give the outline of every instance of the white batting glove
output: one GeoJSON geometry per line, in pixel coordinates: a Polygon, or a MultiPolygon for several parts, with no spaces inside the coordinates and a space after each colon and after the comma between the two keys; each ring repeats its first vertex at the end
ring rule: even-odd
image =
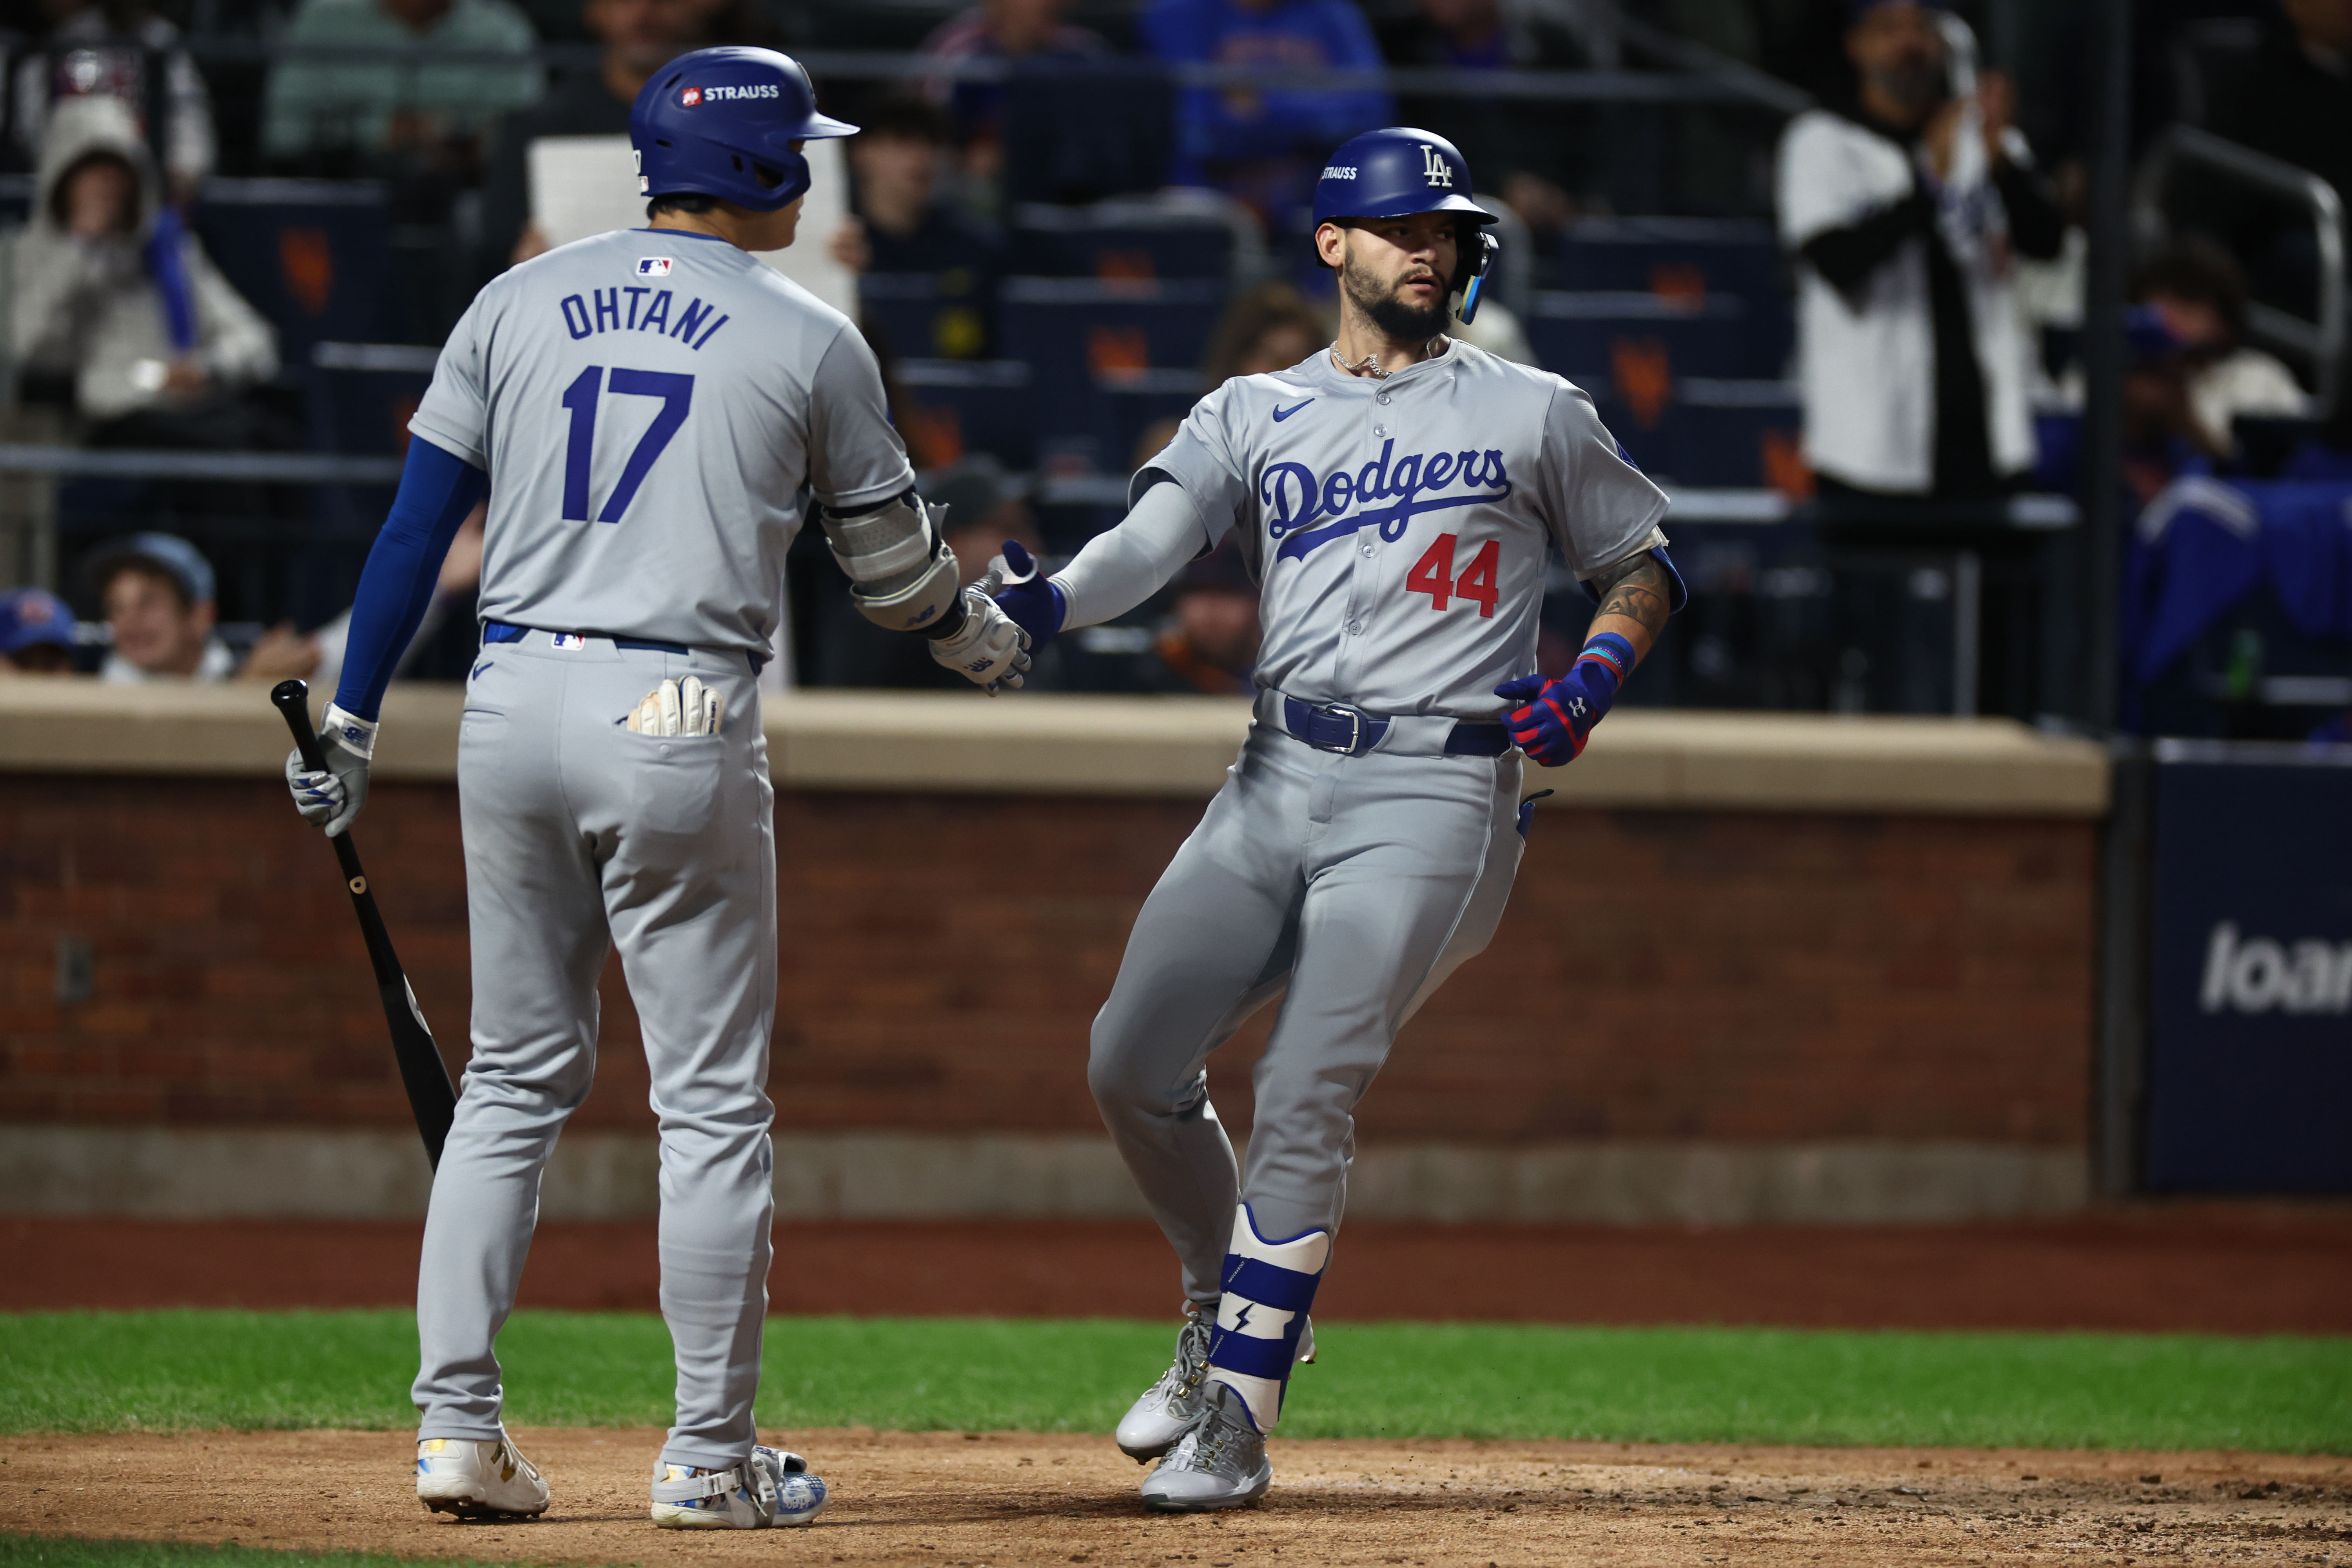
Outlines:
{"type": "Polygon", "coordinates": [[[719,734],[723,726],[722,702],[718,692],[704,686],[698,678],[689,675],[680,679],[665,679],[626,716],[626,726],[632,732],[667,737],[719,734]]]}
{"type": "Polygon", "coordinates": [[[327,769],[314,772],[305,767],[299,750],[290,752],[286,766],[286,778],[300,816],[322,828],[330,837],[345,832],[364,805],[377,725],[331,705],[320,727],[320,745],[327,769]]]}
{"type": "Polygon", "coordinates": [[[993,696],[1001,689],[1019,689],[1024,683],[1024,673],[1031,667],[1028,636],[992,597],[1002,581],[994,565],[982,578],[962,591],[965,621],[954,635],[932,640],[929,646],[935,661],[961,674],[993,696]]]}

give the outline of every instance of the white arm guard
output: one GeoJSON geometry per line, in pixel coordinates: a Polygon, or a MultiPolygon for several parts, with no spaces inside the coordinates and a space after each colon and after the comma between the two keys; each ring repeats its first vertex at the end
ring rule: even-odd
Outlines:
{"type": "Polygon", "coordinates": [[[867,619],[887,629],[938,637],[953,631],[961,624],[957,610],[960,567],[919,497],[909,491],[873,510],[845,517],[820,508],[820,518],[835,561],[851,579],[853,602],[867,619]]]}

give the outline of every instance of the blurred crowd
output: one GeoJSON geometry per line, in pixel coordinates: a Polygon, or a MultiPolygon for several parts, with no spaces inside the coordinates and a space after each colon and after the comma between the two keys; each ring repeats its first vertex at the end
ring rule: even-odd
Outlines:
{"type": "MultiPolygon", "coordinates": [[[[1770,219],[1780,249],[1765,290],[1726,305],[1779,357],[1724,396],[1762,406],[1788,386],[1793,429],[1763,432],[1760,478],[1864,542],[1915,503],[1992,506],[2029,489],[2080,495],[2089,6],[2073,0],[1001,0],[876,6],[847,0],[16,0],[1,6],[8,145],[25,195],[7,258],[8,439],[174,451],[397,450],[398,399],[366,417],[391,433],[378,448],[327,437],[317,367],[339,333],[428,352],[477,286],[551,245],[533,148],[625,133],[629,102],[662,63],[708,43],[900,52],[892,78],[819,80],[828,108],[866,128],[845,145],[846,216],[804,241],[856,280],[908,443],[973,577],[1007,537],[1054,557],[1080,542],[1047,502],[1071,474],[1115,481],[1167,438],[1185,398],[1227,377],[1294,364],[1330,335],[1328,278],[1304,261],[1305,206],[1324,153],[1360,129],[1417,122],[1452,137],[1509,217],[1518,283],[1469,336],[1497,353],[1541,360],[1528,301],[1579,300],[1551,314],[1619,309],[1628,285],[1580,273],[1576,236],[1627,216],[1770,219]],[[1222,314],[1177,363],[1134,334],[1087,327],[1090,373],[1166,393],[1080,458],[941,419],[916,384],[1015,362],[1002,305],[1036,265],[1021,215],[1174,192],[1250,237],[1218,278],[1222,314]],[[246,244],[220,176],[374,183],[400,260],[360,284],[331,219],[281,226],[265,254],[246,244]],[[1794,115],[1718,99],[1662,115],[1624,102],[1517,93],[1532,73],[1622,71],[1775,78],[1811,97],[1794,115]],[[362,326],[329,327],[352,287],[390,300],[362,326]],[[913,286],[923,314],[887,319],[877,301],[913,286]],[[1245,81],[1171,74],[1199,66],[1266,72],[1245,81]]],[[[10,668],[70,665],[110,677],[331,676],[374,495],[193,478],[69,481],[53,507],[76,636],[58,643],[57,600],[12,599],[10,668]]],[[[2126,394],[2128,505],[2146,510],[2184,481],[2341,474],[2350,468],[2326,367],[2262,330],[2284,314],[2316,317],[2325,247],[2280,204],[2190,180],[2164,224],[2135,232],[2126,394]]],[[[2352,177],[2352,0],[2142,0],[2135,65],[2134,153],[2182,121],[2336,184],[2352,177]]],[[[1058,648],[1037,685],[1113,690],[1244,690],[1255,646],[1253,594],[1237,563],[1212,556],[1138,616],[1058,648]]],[[[797,555],[782,678],[814,684],[927,685],[936,673],[841,614],[822,550],[797,555]]],[[[1641,342],[1556,368],[1589,385],[1639,459],[1678,479],[1659,420],[1696,381],[1641,342]]],[[[431,678],[462,668],[473,566],[462,544],[408,669],[431,678]]],[[[1645,278],[1658,310],[1704,314],[1720,286],[1664,264],[1645,278]]],[[[1098,279],[1151,283],[1151,257],[1105,249],[1098,279]]],[[[1696,633],[1688,690],[1738,700],[1705,679],[1718,642],[1696,633]]],[[[1572,646],[1578,605],[1566,595],[1546,645],[1572,646]]],[[[1827,675],[1777,700],[1837,706],[1827,675]]]]}

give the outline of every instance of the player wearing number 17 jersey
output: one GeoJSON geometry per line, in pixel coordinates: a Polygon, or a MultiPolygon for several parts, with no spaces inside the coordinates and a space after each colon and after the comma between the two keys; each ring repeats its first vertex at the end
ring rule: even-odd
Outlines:
{"type": "Polygon", "coordinates": [[[1402,129],[1367,133],[1336,152],[1316,191],[1318,256],[1340,272],[1340,338],[1289,371],[1236,378],[1207,395],[1132,484],[1129,516],[1051,579],[1018,581],[1002,598],[1035,637],[1108,619],[1144,599],[1187,560],[1232,536],[1260,583],[1263,631],[1255,723],[1225,784],[1144,905],[1092,1038],[1089,1081],[1107,1124],[1180,1260],[1188,1313],[1172,1367],[1118,1425],[1120,1447],[1160,1466],[1142,1484],[1147,1505],[1181,1511],[1252,1502],[1271,1483],[1263,1438],[1277,1418],[1293,1364],[1311,1349],[1307,1318],[1341,1215],[1356,1107],[1411,1014],[1496,931],[1521,854],[1520,752],[1549,766],[1570,761],[1680,595],[1659,525],[1667,500],[1626,458],[1580,388],[1443,335],[1450,293],[1468,318],[1492,247],[1461,156],[1442,137],[1402,129]],[[1207,1097],[1205,1060],[1250,1015],[1287,991],[1255,1075],[1247,1171],[1241,1171],[1207,1097]],[[1556,550],[1601,600],[1584,654],[1561,679],[1534,673],[1547,554],[1556,550]]]}
{"type": "Polygon", "coordinates": [[[754,1424],[772,1220],[767,1080],[778,950],[772,797],[755,679],[775,628],[786,552],[812,491],[860,610],[882,626],[930,638],[934,656],[984,686],[1020,685],[1024,638],[982,588],[968,589],[919,499],[874,360],[852,324],[751,254],[790,245],[811,174],[802,142],[856,130],[817,113],[807,76],[787,56],[723,47],[682,56],[648,80],[631,114],[649,226],[583,239],[520,266],[485,288],[453,332],[417,413],[401,490],[361,581],[341,687],[322,727],[330,769],[288,772],[303,814],[340,833],[361,807],[383,694],[458,522],[487,491],[479,655],[467,683],[457,760],[473,973],[472,1052],[433,1190],[420,1266],[417,1493],[429,1507],[468,1514],[537,1514],[550,1491],[505,1434],[495,1338],[515,1300],[547,1155],[593,1080],[601,968],[615,946],[640,1020],[660,1139],[660,1299],[677,1359],[677,1417],[654,1468],[650,1513],[666,1527],[752,1528],[807,1522],[825,1505],[825,1487],[797,1457],[758,1444],[754,1424]]]}

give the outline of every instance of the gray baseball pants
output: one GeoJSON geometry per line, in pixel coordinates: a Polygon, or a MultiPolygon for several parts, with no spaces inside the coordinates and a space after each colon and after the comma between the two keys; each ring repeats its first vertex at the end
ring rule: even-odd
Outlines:
{"type": "Polygon", "coordinates": [[[1400,1027],[1458,965],[1486,947],[1499,921],[1523,846],[1517,829],[1519,759],[1329,753],[1258,723],[1196,830],[1179,849],[1137,919],[1111,994],[1092,1028],[1088,1082],[1113,1138],[1179,1258],[1191,1300],[1216,1299],[1237,1205],[1245,1201],[1266,1238],[1338,1229],[1353,1150],[1353,1110],[1384,1061],[1400,1027]],[[1206,1060],[1251,1015],[1287,990],[1254,1079],[1255,1110],[1245,1180],[1207,1096],[1206,1060]]]}
{"type": "Polygon", "coordinates": [[[565,651],[535,630],[520,642],[484,647],[469,682],[459,743],[459,802],[466,858],[474,997],[471,1058],[432,1194],[418,1278],[421,1369],[413,1391],[423,1437],[496,1438],[503,1394],[494,1341],[512,1307],[537,1216],[541,1173],[566,1120],[591,1088],[599,1026],[598,973],[614,946],[639,1016],[659,1131],[659,1300],[677,1355],[677,1419],[662,1452],[665,1462],[724,1469],[750,1455],[772,1250],[771,1104],[765,1093],[778,963],[772,794],[754,680],[742,656],[622,649],[602,637],[565,651]],[[665,738],[632,733],[622,721],[662,679],[690,674],[721,695],[725,717],[720,735],[665,738]]]}

